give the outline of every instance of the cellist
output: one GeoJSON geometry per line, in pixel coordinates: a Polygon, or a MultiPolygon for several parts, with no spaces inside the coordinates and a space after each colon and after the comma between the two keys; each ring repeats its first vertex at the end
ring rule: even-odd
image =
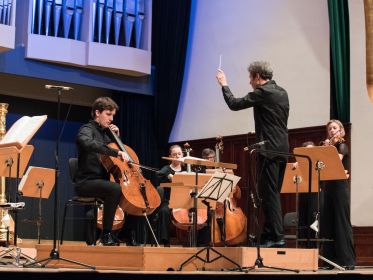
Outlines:
{"type": "MultiPolygon", "coordinates": [[[[170,188],[164,188],[159,186],[160,183],[164,183],[171,182],[174,174],[177,173],[186,171],[185,167],[180,161],[174,160],[168,164],[162,167],[156,174],[158,181],[156,185],[158,185],[157,190],[161,198],[161,204],[159,207],[153,214],[155,218],[156,227],[156,231],[157,237],[164,246],[170,246],[170,237],[171,215],[169,207],[170,193],[171,192],[170,188]]],[[[172,158],[178,159],[183,157],[183,153],[181,147],[178,145],[172,145],[169,149],[169,157],[172,158]]]]}
{"type": "Polygon", "coordinates": [[[107,145],[114,140],[110,138],[109,128],[119,136],[119,128],[113,124],[113,118],[119,108],[115,101],[108,97],[99,97],[93,102],[91,114],[92,119],[81,127],[76,138],[76,143],[78,151],[78,169],[76,177],[75,191],[79,196],[94,197],[100,198],[104,201],[103,220],[103,230],[100,239],[102,245],[107,246],[120,245],[112,233],[111,230],[116,210],[122,194],[121,187],[118,183],[110,182],[110,176],[104,167],[100,159],[100,154],[119,158],[124,161],[128,161],[127,154],[122,151],[110,148],[107,145]]]}

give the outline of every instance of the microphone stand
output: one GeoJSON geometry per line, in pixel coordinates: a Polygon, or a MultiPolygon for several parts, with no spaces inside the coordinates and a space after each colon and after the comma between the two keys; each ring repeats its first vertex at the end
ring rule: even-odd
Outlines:
{"type": "MultiPolygon", "coordinates": [[[[254,217],[256,229],[256,243],[257,257],[255,261],[253,266],[246,268],[249,271],[253,270],[257,268],[267,268],[284,271],[289,271],[298,273],[301,272],[297,269],[290,269],[271,266],[264,264],[263,259],[260,254],[260,239],[261,233],[259,219],[260,215],[261,199],[259,195],[258,188],[258,175],[256,179],[255,190],[255,198],[252,192],[250,196],[252,200],[253,206],[255,210],[254,213],[254,217]]],[[[307,156],[303,155],[294,154],[275,151],[262,149],[258,149],[252,148],[249,154],[251,158],[254,151],[258,154],[268,154],[285,156],[286,158],[296,156],[302,157],[307,159],[309,163],[309,178],[311,178],[312,171],[311,166],[311,158],[307,156]]],[[[311,180],[309,180],[309,192],[311,189],[311,180]]],[[[255,147],[255,144],[250,147],[255,147]]],[[[250,146],[246,148],[249,150],[250,146]]],[[[263,143],[264,145],[264,140],[263,143]]]]}
{"type": "MultiPolygon", "coordinates": [[[[59,251],[57,247],[57,235],[58,213],[58,189],[59,183],[58,179],[59,175],[59,158],[60,130],[59,126],[60,118],[61,96],[61,90],[68,90],[67,87],[58,86],[54,86],[49,89],[57,89],[57,134],[55,152],[55,179],[54,202],[54,219],[53,226],[54,224],[53,231],[53,248],[51,249],[50,256],[44,259],[24,264],[24,267],[33,267],[37,264],[42,266],[40,267],[46,267],[47,264],[52,261],[57,261],[61,260],[70,263],[74,264],[95,270],[94,266],[89,265],[76,261],[60,257],[59,251]]],[[[46,86],[47,90],[49,88],[46,86]]]]}

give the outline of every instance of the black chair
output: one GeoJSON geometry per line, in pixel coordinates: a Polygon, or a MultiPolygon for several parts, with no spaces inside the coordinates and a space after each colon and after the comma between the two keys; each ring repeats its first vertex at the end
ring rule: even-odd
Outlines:
{"type": "Polygon", "coordinates": [[[289,233],[284,235],[284,239],[287,240],[295,240],[296,244],[296,248],[297,247],[297,243],[298,235],[297,237],[298,225],[298,217],[297,212],[289,212],[284,215],[283,224],[285,233],[289,233]]]}
{"type": "MultiPolygon", "coordinates": [[[[87,241],[88,245],[92,245],[96,245],[97,236],[96,231],[97,233],[96,225],[97,217],[97,213],[98,209],[103,203],[101,199],[94,197],[87,197],[75,196],[66,202],[64,208],[63,219],[61,233],[60,243],[62,246],[63,241],[65,225],[67,209],[70,206],[90,206],[93,210],[93,217],[89,218],[85,218],[82,220],[89,220],[94,225],[92,228],[92,244],[87,241]]],[[[75,182],[76,173],[78,169],[78,158],[69,158],[69,171],[71,180],[74,186],[75,182]]],[[[82,218],[75,218],[71,217],[68,219],[78,220],[82,218]]]]}

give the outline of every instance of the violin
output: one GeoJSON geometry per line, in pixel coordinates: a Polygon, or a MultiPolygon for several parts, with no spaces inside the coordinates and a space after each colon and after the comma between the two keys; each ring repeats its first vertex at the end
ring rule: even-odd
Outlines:
{"type": "Polygon", "coordinates": [[[336,144],[344,141],[344,139],[340,137],[340,131],[337,131],[333,136],[325,140],[320,142],[320,145],[323,146],[329,146],[334,145],[336,144]]]}
{"type": "Polygon", "coordinates": [[[101,155],[101,160],[108,173],[111,174],[111,180],[120,184],[122,191],[122,196],[119,205],[122,210],[132,215],[138,216],[146,214],[147,215],[151,214],[160,204],[160,197],[157,191],[150,181],[144,178],[141,171],[138,158],[135,152],[128,146],[123,144],[117,135],[109,128],[110,133],[114,142],[108,145],[110,148],[117,149],[127,154],[128,162],[120,160],[118,158],[105,155],[101,155]]]}
{"type": "MultiPolygon", "coordinates": [[[[230,196],[222,203],[218,201],[216,205],[215,216],[213,220],[212,240],[215,245],[237,245],[244,242],[246,240],[247,224],[247,219],[241,208],[239,207],[237,202],[241,197],[241,191],[239,186],[235,186],[230,196]]],[[[222,138],[223,137],[219,136],[216,138],[217,142],[215,148],[216,159],[219,163],[220,159],[220,154],[223,153],[223,143],[222,138]]]]}

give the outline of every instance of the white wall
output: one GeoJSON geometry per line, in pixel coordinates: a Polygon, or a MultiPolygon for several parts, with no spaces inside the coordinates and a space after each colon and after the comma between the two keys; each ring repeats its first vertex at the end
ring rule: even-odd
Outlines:
{"type": "Polygon", "coordinates": [[[242,96],[251,90],[248,80],[247,65],[254,60],[269,60],[274,68],[274,80],[288,90],[291,108],[289,122],[289,128],[319,125],[325,124],[329,116],[329,38],[327,0],[260,0],[204,0],[202,1],[193,1],[191,27],[183,88],[177,116],[170,139],[170,141],[178,141],[214,137],[218,135],[231,135],[242,134],[255,130],[251,109],[238,112],[229,111],[223,99],[221,90],[216,81],[215,76],[219,63],[219,56],[222,55],[222,68],[228,76],[228,80],[235,95],[242,96]]]}
{"type": "MultiPolygon", "coordinates": [[[[328,121],[330,104],[329,99],[329,29],[327,0],[207,0],[199,1],[193,0],[191,28],[183,88],[177,116],[170,139],[170,142],[214,137],[218,135],[232,135],[243,134],[254,130],[252,109],[236,112],[230,111],[225,104],[219,87],[216,82],[215,75],[219,62],[219,55],[222,54],[222,67],[228,75],[228,81],[236,96],[244,96],[250,89],[246,67],[252,60],[269,60],[274,68],[274,79],[282,86],[288,90],[290,101],[290,109],[289,128],[296,128],[323,125],[328,121]]],[[[351,81],[352,165],[351,176],[352,198],[352,224],[359,226],[373,226],[373,219],[370,215],[373,211],[373,164],[371,146],[373,131],[373,108],[367,94],[365,75],[365,32],[363,0],[350,0],[351,68],[351,81]]]]}
{"type": "Polygon", "coordinates": [[[373,105],[368,97],[366,84],[365,39],[365,29],[363,0],[349,0],[350,20],[351,68],[351,115],[352,131],[351,140],[352,144],[351,173],[352,201],[351,199],[352,211],[352,224],[360,226],[373,226],[373,218],[371,213],[373,212],[373,170],[372,145],[373,127],[372,123],[373,117],[373,105]]]}

